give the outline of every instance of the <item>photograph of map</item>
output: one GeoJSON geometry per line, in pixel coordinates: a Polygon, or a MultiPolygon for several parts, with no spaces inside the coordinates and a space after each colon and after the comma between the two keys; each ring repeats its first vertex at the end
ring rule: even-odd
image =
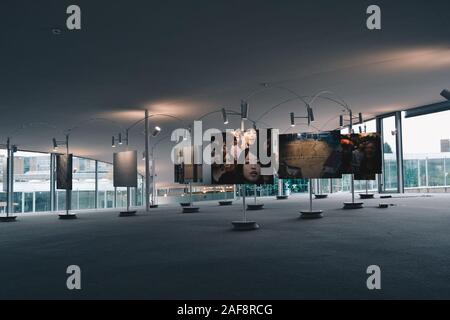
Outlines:
{"type": "Polygon", "coordinates": [[[293,134],[283,134],[279,136],[279,167],[278,176],[282,179],[321,178],[341,178],[340,170],[342,159],[339,130],[331,132],[293,134]]]}

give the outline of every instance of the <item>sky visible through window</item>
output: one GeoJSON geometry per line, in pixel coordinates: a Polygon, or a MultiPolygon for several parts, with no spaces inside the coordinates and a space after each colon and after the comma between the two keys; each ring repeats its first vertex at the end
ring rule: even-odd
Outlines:
{"type": "Polygon", "coordinates": [[[441,139],[450,139],[450,111],[446,111],[442,112],[427,115],[403,119],[403,148],[405,154],[433,154],[440,153],[440,143],[441,139]]]}

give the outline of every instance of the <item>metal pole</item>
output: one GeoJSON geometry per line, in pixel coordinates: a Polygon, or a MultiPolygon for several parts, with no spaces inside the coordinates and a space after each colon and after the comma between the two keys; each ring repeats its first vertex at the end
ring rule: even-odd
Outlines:
{"type": "Polygon", "coordinates": [[[257,187],[255,183],[254,188],[254,202],[256,205],[257,201],[257,187]]]}
{"type": "MultiPolygon", "coordinates": [[[[131,196],[130,187],[127,187],[126,190],[126,194],[127,198],[126,200],[127,212],[131,211],[130,210],[131,200],[131,196]]],[[[129,140],[128,129],[126,131],[126,150],[128,151],[129,140]]]]}
{"type": "MultiPolygon", "coordinates": [[[[71,206],[71,191],[73,190],[66,189],[66,213],[68,216],[71,206]]],[[[68,160],[69,154],[69,136],[70,135],[66,134],[66,154],[68,160]]]]}
{"type": "Polygon", "coordinates": [[[151,172],[152,180],[152,204],[156,204],[156,195],[157,197],[156,188],[155,174],[156,166],[156,161],[154,153],[154,148],[153,146],[151,150],[152,160],[152,169],[151,167],[152,174],[151,172]]]}
{"type": "Polygon", "coordinates": [[[245,192],[246,194],[245,185],[241,185],[242,194],[243,204],[243,221],[245,222],[247,221],[246,210],[246,197],[245,192]]]}
{"type": "Polygon", "coordinates": [[[98,179],[98,162],[96,159],[95,164],[95,209],[98,209],[99,206],[98,205],[99,200],[98,197],[99,190],[98,179]]]}
{"type": "MultiPolygon", "coordinates": [[[[243,219],[245,223],[247,221],[246,210],[246,191],[245,184],[243,185],[241,185],[242,194],[243,204],[243,219]]],[[[241,118],[241,131],[242,135],[245,129],[245,126],[244,119],[241,118]]]]}
{"type": "Polygon", "coordinates": [[[312,179],[309,179],[309,196],[310,208],[310,212],[312,212],[312,198],[313,192],[312,179]]]}
{"type": "Polygon", "coordinates": [[[150,208],[150,200],[149,195],[150,183],[150,177],[149,156],[149,129],[148,114],[148,110],[145,110],[145,197],[146,211],[148,212],[150,208]]]}
{"type": "Polygon", "coordinates": [[[55,210],[55,185],[55,154],[53,153],[51,153],[50,158],[50,210],[53,211],[55,210]]]}
{"type": "MultiPolygon", "coordinates": [[[[355,201],[354,186],[354,176],[355,175],[351,174],[351,187],[352,199],[352,203],[356,202],[355,201]]],[[[350,117],[350,121],[349,130],[350,135],[352,134],[353,120],[353,115],[351,110],[349,110],[350,117]]]]}
{"type": "Polygon", "coordinates": [[[11,177],[10,164],[10,156],[11,158],[10,149],[10,140],[8,137],[7,142],[7,155],[6,166],[7,164],[6,171],[6,198],[7,202],[6,207],[6,215],[8,218],[11,210],[11,191],[10,186],[11,188],[10,181],[11,177]]]}

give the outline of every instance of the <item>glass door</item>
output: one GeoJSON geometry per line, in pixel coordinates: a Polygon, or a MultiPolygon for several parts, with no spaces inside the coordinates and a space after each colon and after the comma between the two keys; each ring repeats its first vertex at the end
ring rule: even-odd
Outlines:
{"type": "Polygon", "coordinates": [[[400,161],[399,156],[401,156],[401,115],[395,113],[378,119],[378,131],[381,132],[383,156],[382,155],[383,165],[383,172],[381,176],[379,187],[379,191],[388,193],[397,192],[402,192],[402,173],[401,175],[402,166],[399,165],[400,161]]]}

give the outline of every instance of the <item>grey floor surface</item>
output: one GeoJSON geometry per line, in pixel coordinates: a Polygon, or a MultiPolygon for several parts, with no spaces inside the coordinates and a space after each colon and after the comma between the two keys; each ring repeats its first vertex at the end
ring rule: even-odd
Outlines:
{"type": "Polygon", "coordinates": [[[244,232],[232,231],[230,222],[241,218],[241,206],[237,202],[231,207],[219,207],[216,202],[199,203],[201,213],[181,215],[178,205],[152,209],[151,213],[140,212],[137,217],[119,218],[117,211],[82,213],[75,221],[60,221],[56,215],[19,216],[17,223],[0,223],[0,299],[44,299],[48,298],[65,299],[313,299],[391,299],[416,298],[435,299],[450,298],[450,195],[408,196],[382,200],[366,200],[364,210],[342,211],[342,202],[349,200],[349,195],[333,194],[329,199],[313,201],[315,208],[324,209],[324,219],[307,221],[298,219],[298,210],[308,208],[307,196],[295,196],[283,202],[264,198],[265,210],[249,213],[249,218],[256,220],[262,226],[258,231],[244,232]],[[70,291],[66,289],[67,265],[80,265],[82,272],[82,291],[70,291]],[[369,291],[366,287],[366,268],[370,265],[380,265],[382,274],[380,291],[369,291]],[[375,208],[380,201],[395,205],[387,209],[375,208]]]}

